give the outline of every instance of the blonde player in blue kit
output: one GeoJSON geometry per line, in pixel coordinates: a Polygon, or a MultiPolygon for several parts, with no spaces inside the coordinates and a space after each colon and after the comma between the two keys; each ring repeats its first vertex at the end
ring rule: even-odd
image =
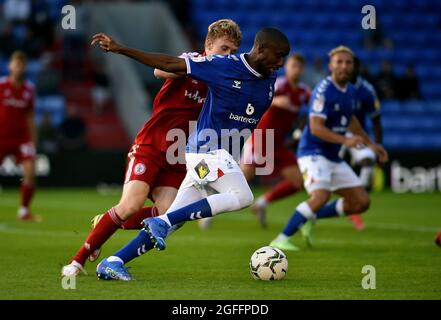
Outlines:
{"type": "Polygon", "coordinates": [[[354,114],[355,100],[355,90],[350,81],[354,66],[354,55],[351,49],[340,45],[329,53],[330,60],[329,67],[331,75],[320,82],[314,90],[310,104],[308,121],[301,138],[298,149],[298,163],[304,178],[304,186],[309,195],[309,199],[299,204],[282,232],[269,244],[283,250],[299,250],[289,240],[307,220],[335,217],[365,212],[369,207],[370,202],[368,194],[359,178],[348,164],[339,157],[341,145],[351,148],[365,146],[369,147],[378,157],[381,163],[388,161],[388,154],[381,145],[374,144],[364,130],[354,114]],[[330,197],[333,192],[339,195],[340,199],[327,204],[330,197]],[[352,132],[352,136],[346,136],[347,129],[352,132]]]}

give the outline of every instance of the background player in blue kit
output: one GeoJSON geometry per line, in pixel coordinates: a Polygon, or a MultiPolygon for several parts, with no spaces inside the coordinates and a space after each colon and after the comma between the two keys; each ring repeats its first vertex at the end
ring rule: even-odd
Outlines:
{"type": "Polygon", "coordinates": [[[127,55],[149,66],[169,72],[185,74],[198,80],[204,81],[210,88],[195,131],[190,135],[186,153],[187,175],[182,183],[174,202],[163,216],[145,220],[145,227],[134,240],[112,256],[102,261],[97,268],[97,276],[103,279],[131,280],[131,276],[124,267],[124,264],[154,247],[161,250],[165,249],[165,239],[169,232],[186,221],[211,217],[219,213],[239,210],[252,204],[253,195],[237,162],[242,146],[272,102],[276,77],[275,71],[283,66],[285,58],[290,52],[290,46],[287,37],[276,28],[265,28],[257,32],[252,50],[246,54],[183,59],[161,54],[144,53],[137,50],[123,47],[116,44],[105,33],[94,36],[92,44],[99,43],[102,49],[127,55]]]}
{"type": "Polygon", "coordinates": [[[381,145],[374,144],[363,129],[354,113],[354,106],[356,99],[355,90],[350,81],[354,66],[354,55],[351,49],[341,46],[332,50],[329,54],[330,60],[329,67],[331,75],[319,83],[314,90],[310,104],[308,121],[298,147],[298,163],[304,178],[304,186],[310,196],[308,200],[300,203],[282,232],[269,244],[284,250],[298,250],[288,239],[295,233],[307,220],[326,218],[365,212],[369,206],[369,197],[359,178],[348,165],[339,156],[341,145],[351,148],[365,145],[378,155],[380,163],[388,161],[388,155],[381,145]],[[326,205],[333,191],[342,197],[326,205]],[[348,129],[352,132],[352,136],[345,136],[348,129]]]}
{"type": "MultiPolygon", "coordinates": [[[[364,130],[367,131],[367,125],[368,117],[372,122],[375,143],[382,144],[382,131],[380,111],[380,102],[373,86],[365,79],[360,74],[360,60],[355,56],[354,63],[354,70],[353,77],[351,81],[355,88],[356,100],[354,113],[364,130]]],[[[359,176],[363,186],[369,191],[371,187],[372,175],[376,160],[376,155],[369,147],[355,148],[348,149],[343,147],[342,150],[342,158],[347,149],[349,152],[352,166],[360,167],[360,171],[359,176]]],[[[365,225],[360,215],[354,214],[349,216],[356,230],[363,230],[365,225]]],[[[349,136],[352,133],[348,132],[349,136]]]]}

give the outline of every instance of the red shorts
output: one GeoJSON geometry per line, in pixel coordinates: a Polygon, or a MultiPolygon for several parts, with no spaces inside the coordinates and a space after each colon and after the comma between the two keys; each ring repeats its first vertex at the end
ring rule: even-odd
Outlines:
{"type": "Polygon", "coordinates": [[[10,155],[14,156],[16,163],[21,163],[27,160],[35,160],[36,156],[36,150],[34,144],[30,141],[20,143],[0,143],[0,166],[6,156],[10,155]]]}
{"type": "MultiPolygon", "coordinates": [[[[273,174],[278,174],[285,168],[293,165],[297,166],[297,160],[295,154],[289,149],[284,146],[279,144],[279,145],[275,147],[273,158],[269,155],[266,156],[266,161],[274,161],[274,169],[273,174]]],[[[259,153],[255,152],[251,138],[246,143],[244,149],[243,155],[241,160],[241,164],[246,164],[251,165],[255,167],[265,167],[266,163],[261,164],[256,162],[256,157],[259,153]]]]}
{"type": "Polygon", "coordinates": [[[144,181],[149,184],[150,190],[149,198],[151,199],[151,193],[156,187],[165,186],[172,187],[178,189],[186,175],[186,164],[168,164],[165,153],[156,149],[155,147],[147,145],[133,145],[128,155],[128,163],[125,178],[125,183],[134,180],[144,181]]]}

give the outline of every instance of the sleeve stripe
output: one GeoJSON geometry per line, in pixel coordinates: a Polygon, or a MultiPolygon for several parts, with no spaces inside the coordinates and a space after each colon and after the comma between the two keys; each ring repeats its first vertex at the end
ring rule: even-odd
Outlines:
{"type": "Polygon", "coordinates": [[[324,114],[314,113],[310,113],[309,116],[314,117],[319,117],[325,119],[328,117],[324,114]]]}
{"type": "Polygon", "coordinates": [[[191,74],[191,66],[189,61],[189,57],[187,56],[185,57],[184,58],[186,64],[187,70],[187,74],[191,74]]]}

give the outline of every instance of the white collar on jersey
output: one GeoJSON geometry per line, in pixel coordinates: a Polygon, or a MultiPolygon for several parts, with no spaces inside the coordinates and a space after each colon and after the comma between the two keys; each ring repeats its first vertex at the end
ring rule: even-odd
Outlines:
{"type": "Polygon", "coordinates": [[[349,81],[344,87],[339,86],[332,78],[331,76],[328,76],[327,79],[334,84],[335,87],[340,91],[344,93],[346,93],[348,86],[349,81]]]}
{"type": "Polygon", "coordinates": [[[241,55],[240,53],[240,57],[242,61],[248,70],[256,76],[258,77],[262,77],[262,75],[251,67],[248,63],[244,56],[245,54],[246,53],[242,53],[241,55]]]}

